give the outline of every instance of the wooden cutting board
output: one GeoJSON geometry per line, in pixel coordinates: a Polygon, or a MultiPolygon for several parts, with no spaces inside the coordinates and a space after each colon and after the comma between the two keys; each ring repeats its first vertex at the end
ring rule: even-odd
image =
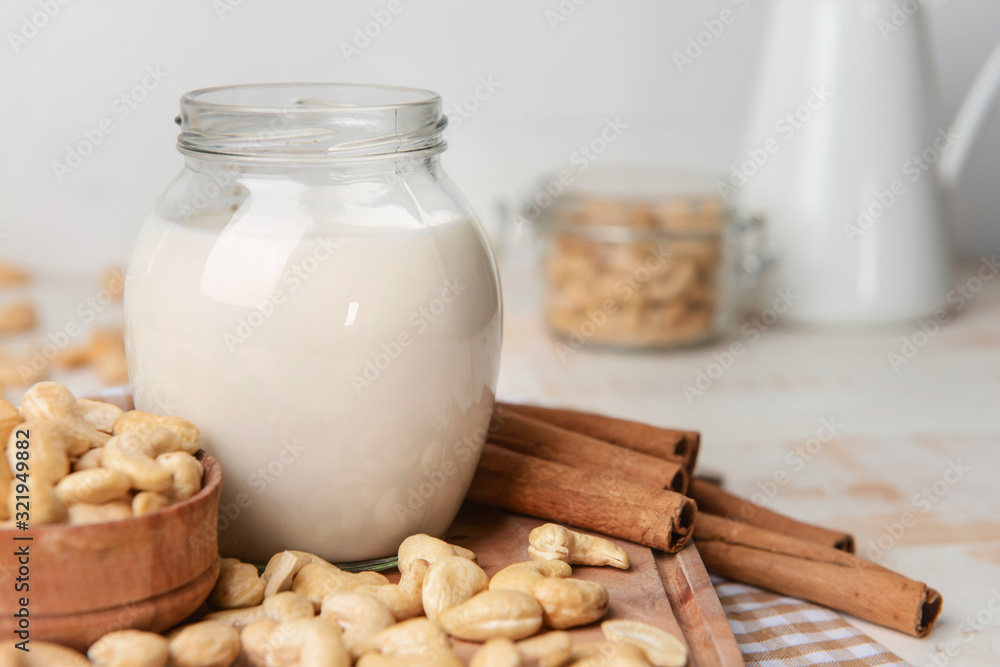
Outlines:
{"type": "MultiPolygon", "coordinates": [[[[609,591],[610,605],[606,619],[620,618],[643,621],[684,638],[689,648],[689,667],[727,667],[744,664],[740,650],[693,542],[677,555],[671,555],[629,542],[610,538],[628,552],[632,566],[626,571],[605,567],[574,567],[574,577],[602,582],[609,591]]],[[[446,540],[476,551],[479,563],[490,576],[510,563],[528,560],[528,533],[545,521],[466,503],[450,528],[446,540]]],[[[603,639],[598,623],[571,631],[579,643],[603,639]]],[[[117,404],[124,410],[135,409],[129,392],[114,394],[105,391],[99,399],[117,404]]],[[[456,642],[459,653],[467,663],[479,645],[467,642],[456,642]]]]}
{"type": "MultiPolygon", "coordinates": [[[[689,646],[691,667],[744,665],[742,656],[711,583],[693,543],[675,557],[628,542],[612,539],[628,553],[631,563],[629,570],[601,567],[574,566],[574,577],[603,583],[609,591],[610,605],[606,619],[629,619],[645,622],[684,638],[689,646]]],[[[490,576],[507,565],[530,559],[527,552],[529,531],[545,522],[537,519],[467,504],[461,511],[444,539],[475,551],[480,564],[490,576]]],[[[577,643],[604,639],[597,623],[571,630],[577,643]]],[[[456,651],[467,662],[479,644],[456,642],[456,651]]]]}

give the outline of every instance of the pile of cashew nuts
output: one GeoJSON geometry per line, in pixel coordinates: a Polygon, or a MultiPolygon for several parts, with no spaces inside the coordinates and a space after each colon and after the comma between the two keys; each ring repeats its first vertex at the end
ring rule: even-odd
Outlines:
{"type": "Polygon", "coordinates": [[[65,386],[52,382],[39,382],[26,392],[20,408],[0,399],[0,442],[6,443],[5,456],[0,458],[0,492],[5,501],[0,507],[0,521],[9,522],[21,517],[16,496],[30,496],[29,526],[67,522],[76,525],[112,521],[147,514],[195,495],[202,487],[203,467],[195,457],[201,442],[200,432],[192,423],[180,417],[160,416],[137,410],[125,412],[113,404],[76,398],[65,386]],[[23,470],[27,470],[27,495],[13,475],[23,470]]]}
{"type": "Polygon", "coordinates": [[[688,650],[681,640],[659,628],[637,621],[613,620],[601,623],[604,641],[576,643],[566,629],[599,621],[608,610],[608,590],[599,583],[572,578],[572,564],[629,568],[627,553],[605,539],[576,533],[553,523],[535,528],[529,536],[531,561],[515,563],[488,577],[469,550],[423,534],[407,537],[398,550],[400,578],[396,585],[377,572],[346,572],[312,554],[288,550],[274,555],[260,576],[255,565],[224,558],[220,577],[206,604],[213,610],[200,621],[177,628],[165,636],[134,630],[110,632],[91,646],[86,657],[54,644],[34,642],[32,654],[0,653],[0,667],[79,667],[464,667],[452,646],[452,638],[482,643],[468,667],[684,667],[688,650]]]}
{"type": "MultiPolygon", "coordinates": [[[[555,524],[544,524],[529,533],[528,561],[511,564],[488,577],[471,551],[424,534],[409,536],[398,548],[399,583],[376,572],[347,572],[313,554],[286,550],[273,556],[261,575],[254,564],[223,558],[219,579],[206,602],[211,611],[199,621],[176,628],[166,635],[136,630],[113,631],[91,645],[86,656],[56,644],[32,640],[30,653],[19,651],[10,644],[0,646],[0,667],[389,667],[464,667],[452,646],[452,638],[482,643],[468,667],[684,667],[688,653],[683,641],[654,626],[627,620],[604,621],[601,626],[605,641],[576,643],[565,630],[601,620],[609,608],[608,590],[598,582],[572,578],[572,565],[630,567],[626,552],[608,540],[574,532],[555,524]]],[[[0,457],[0,489],[11,501],[0,509],[0,520],[15,518],[13,470],[17,471],[19,432],[30,431],[31,524],[57,523],[86,524],[145,514],[195,495],[201,487],[203,468],[194,456],[202,437],[189,421],[137,411],[125,412],[109,404],[77,399],[62,385],[45,381],[29,389],[20,408],[0,400],[0,437],[7,433],[6,457],[0,457]]]]}

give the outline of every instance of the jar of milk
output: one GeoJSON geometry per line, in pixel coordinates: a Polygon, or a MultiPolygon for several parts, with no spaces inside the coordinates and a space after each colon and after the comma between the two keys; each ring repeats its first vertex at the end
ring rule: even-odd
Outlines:
{"type": "Polygon", "coordinates": [[[330,84],[270,84],[203,89],[182,97],[178,146],[186,167],[168,187],[142,229],[129,266],[125,299],[126,337],[130,376],[138,409],[184,416],[202,428],[205,448],[222,462],[224,481],[219,520],[222,553],[262,561],[283,548],[309,551],[339,563],[390,556],[406,536],[420,531],[440,535],[453,519],[471,481],[493,407],[501,342],[501,300],[494,257],[476,219],[439,163],[446,123],[439,96],[429,91],[394,87],[330,84]]]}

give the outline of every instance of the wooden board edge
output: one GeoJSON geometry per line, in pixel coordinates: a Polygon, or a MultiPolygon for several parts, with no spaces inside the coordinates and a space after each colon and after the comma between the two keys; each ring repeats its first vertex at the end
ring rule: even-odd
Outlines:
{"type": "Polygon", "coordinates": [[[731,667],[744,665],[743,657],[711,581],[693,541],[675,556],[654,549],[654,557],[667,597],[690,650],[689,667],[731,667]]]}

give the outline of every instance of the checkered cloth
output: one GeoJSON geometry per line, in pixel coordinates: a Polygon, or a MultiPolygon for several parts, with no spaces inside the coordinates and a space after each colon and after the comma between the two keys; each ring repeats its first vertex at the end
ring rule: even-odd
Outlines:
{"type": "Polygon", "coordinates": [[[847,622],[836,612],[804,601],[779,595],[747,585],[711,577],[747,665],[767,667],[830,665],[861,667],[890,665],[907,667],[908,664],[847,622]]]}

